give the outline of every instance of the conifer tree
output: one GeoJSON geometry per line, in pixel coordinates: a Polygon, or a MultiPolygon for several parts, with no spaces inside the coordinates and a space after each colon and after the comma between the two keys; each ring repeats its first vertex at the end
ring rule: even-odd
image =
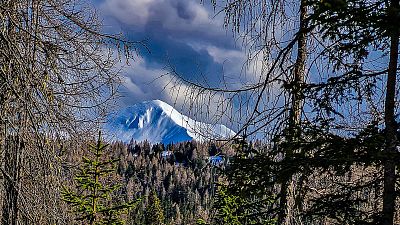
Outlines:
{"type": "Polygon", "coordinates": [[[160,200],[157,195],[155,191],[153,191],[148,200],[148,204],[146,208],[145,216],[146,224],[149,225],[160,225],[164,224],[164,219],[165,221],[163,210],[161,206],[160,200]]]}
{"type": "Polygon", "coordinates": [[[83,155],[83,164],[80,168],[79,173],[75,176],[76,186],[75,190],[65,187],[62,193],[62,198],[72,209],[77,216],[75,219],[80,223],[93,225],[102,224],[125,224],[121,216],[122,214],[126,214],[128,210],[135,206],[134,202],[123,203],[119,202],[112,202],[112,194],[122,186],[119,184],[107,184],[103,181],[112,173],[116,173],[116,166],[119,159],[107,159],[104,155],[104,150],[109,146],[101,142],[101,132],[99,135],[96,145],[89,145],[89,152],[91,156],[87,157],[83,155]]]}

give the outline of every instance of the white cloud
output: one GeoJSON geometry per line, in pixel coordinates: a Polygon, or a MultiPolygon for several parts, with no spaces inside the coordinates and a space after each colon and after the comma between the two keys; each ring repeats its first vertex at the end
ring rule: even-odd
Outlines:
{"type": "Polygon", "coordinates": [[[228,88],[238,89],[246,85],[250,85],[258,83],[262,81],[265,77],[265,73],[270,66],[270,62],[265,60],[262,51],[258,55],[250,56],[252,57],[249,61],[249,56],[244,49],[229,49],[223,48],[208,44],[208,45],[192,43],[191,45],[196,51],[200,52],[205,50],[213,59],[217,63],[223,65],[223,73],[224,79],[222,84],[228,88]]]}
{"type": "Polygon", "coordinates": [[[142,26],[147,23],[150,13],[149,9],[154,0],[108,0],[103,3],[101,7],[103,11],[114,16],[118,19],[125,24],[131,25],[136,24],[142,26]]]}

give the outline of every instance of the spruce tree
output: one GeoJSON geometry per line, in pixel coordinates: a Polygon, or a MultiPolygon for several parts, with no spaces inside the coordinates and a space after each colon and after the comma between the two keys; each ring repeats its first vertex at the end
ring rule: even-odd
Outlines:
{"type": "Polygon", "coordinates": [[[154,190],[150,196],[149,195],[148,204],[146,208],[145,214],[145,218],[146,222],[145,224],[150,225],[160,225],[164,224],[164,219],[165,221],[163,209],[161,206],[161,203],[155,191],[154,190]]]}
{"type": "Polygon", "coordinates": [[[79,168],[79,172],[75,177],[76,184],[75,189],[64,187],[62,194],[62,198],[72,209],[76,216],[75,220],[82,224],[88,224],[92,225],[96,224],[111,224],[109,225],[126,224],[122,218],[122,214],[126,214],[128,210],[135,206],[135,202],[113,202],[112,195],[122,186],[119,184],[108,184],[104,181],[113,173],[116,173],[116,170],[118,159],[109,159],[105,157],[104,152],[108,145],[102,143],[101,138],[101,132],[99,135],[96,145],[89,144],[89,149],[90,157],[83,156],[83,165],[79,168]]]}

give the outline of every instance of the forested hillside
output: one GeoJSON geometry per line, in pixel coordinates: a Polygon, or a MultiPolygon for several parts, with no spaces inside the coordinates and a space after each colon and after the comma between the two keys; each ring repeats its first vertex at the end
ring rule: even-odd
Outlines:
{"type": "MultiPolygon", "coordinates": [[[[137,143],[133,141],[128,144],[117,142],[110,144],[104,152],[104,158],[112,159],[118,159],[113,171],[107,179],[111,182],[122,185],[113,194],[114,199],[139,200],[138,205],[130,211],[125,219],[127,224],[157,224],[150,217],[155,216],[155,212],[149,213],[150,208],[154,206],[156,197],[158,203],[157,210],[162,212],[161,224],[195,224],[199,218],[209,222],[214,212],[213,207],[217,183],[224,181],[220,178],[221,171],[229,164],[229,160],[235,153],[234,146],[220,148],[224,143],[198,143],[194,141],[168,145],[158,144],[151,145],[147,142],[137,143]]],[[[64,186],[78,188],[78,183],[72,178],[77,174],[82,163],[82,154],[88,154],[88,151],[70,151],[66,150],[61,157],[64,159],[63,172],[60,179],[66,178],[64,186]]],[[[71,213],[71,208],[65,207],[65,214],[71,213]]],[[[75,218],[72,212],[71,218],[75,218]]]]}

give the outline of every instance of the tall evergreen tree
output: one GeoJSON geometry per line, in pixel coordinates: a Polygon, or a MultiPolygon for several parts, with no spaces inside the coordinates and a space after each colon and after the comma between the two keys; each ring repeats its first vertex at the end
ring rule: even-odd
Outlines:
{"type": "Polygon", "coordinates": [[[74,179],[76,182],[76,190],[65,187],[62,193],[62,198],[72,209],[77,215],[76,220],[83,224],[97,225],[104,224],[125,224],[124,220],[122,219],[121,214],[126,214],[128,209],[134,208],[135,204],[134,202],[116,202],[112,195],[122,186],[119,184],[108,184],[107,179],[112,173],[116,173],[116,170],[118,159],[108,159],[104,157],[104,150],[109,146],[101,142],[101,135],[100,132],[96,145],[90,145],[88,150],[91,156],[87,157],[83,156],[83,164],[80,168],[79,174],[76,175],[74,179]]]}
{"type": "Polygon", "coordinates": [[[164,212],[162,206],[161,208],[161,203],[155,191],[153,191],[149,196],[148,203],[146,207],[145,213],[145,217],[146,225],[160,225],[164,224],[164,220],[165,220],[164,216],[164,212]]]}

